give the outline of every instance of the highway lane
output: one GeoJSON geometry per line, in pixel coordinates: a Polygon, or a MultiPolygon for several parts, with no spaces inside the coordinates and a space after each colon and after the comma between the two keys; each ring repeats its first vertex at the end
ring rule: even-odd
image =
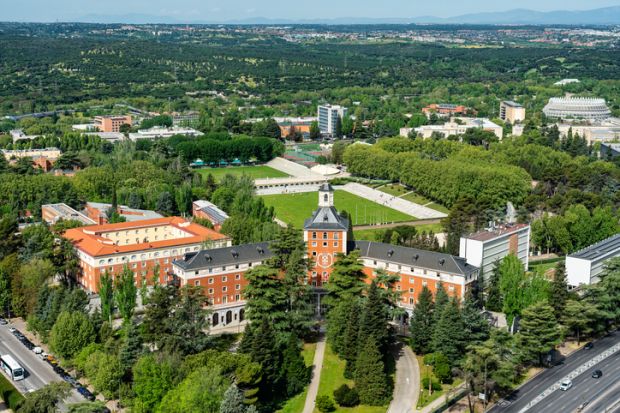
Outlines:
{"type": "MultiPolygon", "coordinates": [[[[12,381],[13,385],[24,394],[37,390],[52,382],[56,382],[63,381],[54,371],[51,366],[26,347],[9,331],[10,325],[4,325],[0,327],[0,354],[11,354],[27,372],[27,376],[24,380],[16,381],[12,381]]],[[[66,403],[75,403],[84,402],[85,400],[74,388],[70,396],[66,399],[66,403]]]]}
{"type": "MultiPolygon", "coordinates": [[[[568,357],[559,365],[547,369],[512,393],[508,398],[499,402],[489,411],[492,413],[517,413],[531,401],[549,387],[589,360],[616,344],[620,341],[620,332],[614,332],[593,343],[594,347],[590,350],[581,349],[575,352],[568,357]]],[[[540,403],[528,411],[532,412],[544,412],[540,408],[547,399],[543,399],[540,403]]],[[[584,391],[574,387],[568,391],[574,391],[574,393],[581,393],[584,391]]],[[[589,370],[588,378],[592,371],[598,367],[594,366],[589,370]]],[[[555,392],[546,398],[557,396],[555,392]]],[[[552,412],[564,412],[560,410],[549,410],[552,412]]],[[[607,359],[602,362],[603,364],[609,360],[607,359]]]]}

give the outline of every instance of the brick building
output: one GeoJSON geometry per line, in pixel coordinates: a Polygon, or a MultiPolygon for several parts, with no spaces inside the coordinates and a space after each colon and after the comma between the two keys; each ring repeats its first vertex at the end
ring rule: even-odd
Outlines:
{"type": "Polygon", "coordinates": [[[139,221],[87,226],[67,230],[63,236],[74,244],[80,263],[80,271],[77,281],[82,287],[91,292],[98,292],[100,276],[107,271],[114,276],[121,273],[126,264],[133,272],[138,286],[144,278],[150,283],[153,277],[154,269],[159,264],[159,283],[172,282],[172,261],[181,258],[186,254],[199,251],[204,248],[218,248],[230,245],[230,239],[222,234],[179,217],[168,217],[139,221]]]}
{"type": "MultiPolygon", "coordinates": [[[[428,287],[434,294],[440,282],[449,295],[463,299],[468,289],[478,276],[479,269],[467,263],[465,259],[447,254],[366,241],[351,241],[347,239],[348,221],[339,215],[333,204],[333,190],[329,184],[324,184],[319,191],[319,207],[305,223],[303,236],[307,246],[307,256],[314,265],[309,269],[308,280],[319,297],[326,293],[321,287],[327,283],[338,253],[346,254],[354,250],[359,250],[362,263],[369,283],[375,276],[378,269],[401,276],[395,288],[402,293],[400,305],[409,314],[413,308],[423,287],[428,287]]],[[[268,243],[259,243],[190,252],[173,262],[173,271],[180,285],[193,285],[202,287],[213,306],[211,323],[213,327],[240,325],[244,319],[244,305],[243,290],[247,283],[243,274],[251,268],[263,263],[272,256],[268,243]]]]}
{"type": "Polygon", "coordinates": [[[100,132],[104,132],[108,133],[113,132],[119,133],[122,125],[132,125],[132,120],[131,116],[127,115],[122,115],[120,116],[96,116],[94,119],[94,125],[100,132]]]}

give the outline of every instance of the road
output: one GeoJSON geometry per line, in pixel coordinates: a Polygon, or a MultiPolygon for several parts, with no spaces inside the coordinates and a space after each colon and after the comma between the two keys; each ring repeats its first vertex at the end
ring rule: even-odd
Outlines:
{"type": "MultiPolygon", "coordinates": [[[[52,382],[63,381],[53,370],[49,364],[45,362],[33,352],[26,347],[15,337],[9,332],[10,325],[2,325],[0,328],[0,354],[9,354],[13,356],[27,372],[27,376],[24,380],[11,382],[22,393],[26,395],[30,392],[37,390],[52,382]]],[[[75,403],[84,402],[85,400],[74,388],[69,398],[66,399],[66,403],[75,403]]]]}
{"type": "Polygon", "coordinates": [[[397,360],[396,365],[396,374],[393,399],[388,409],[387,413],[413,413],[416,405],[420,386],[419,380],[420,376],[418,363],[414,354],[409,346],[401,344],[395,351],[395,355],[397,360]]]}
{"type": "Polygon", "coordinates": [[[305,402],[303,413],[312,413],[315,408],[315,403],[318,392],[319,385],[326,344],[326,337],[323,332],[320,337],[316,347],[313,363],[313,367],[311,383],[309,385],[305,402]]]}
{"type": "MultiPolygon", "coordinates": [[[[605,411],[605,407],[610,407],[615,401],[620,400],[620,392],[613,390],[620,380],[620,352],[617,352],[591,367],[573,380],[573,387],[566,391],[556,390],[531,408],[528,412],[544,413],[567,412],[575,412],[579,405],[587,401],[589,402],[587,412],[594,412],[605,411]],[[603,370],[603,377],[596,379],[591,377],[592,372],[597,369],[603,370]]],[[[620,342],[620,332],[615,332],[595,342],[591,350],[580,349],[565,359],[562,364],[546,370],[522,386],[503,402],[501,401],[489,411],[493,413],[516,413],[520,411],[531,401],[545,390],[591,359],[620,342]]]]}

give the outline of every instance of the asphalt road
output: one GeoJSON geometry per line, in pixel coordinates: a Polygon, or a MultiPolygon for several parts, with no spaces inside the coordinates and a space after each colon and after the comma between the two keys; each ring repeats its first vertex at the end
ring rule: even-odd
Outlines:
{"type": "MultiPolygon", "coordinates": [[[[9,354],[13,356],[27,372],[26,378],[19,381],[12,381],[13,385],[22,393],[26,395],[30,392],[37,390],[52,382],[58,382],[62,380],[53,370],[49,364],[44,361],[32,351],[26,347],[15,337],[9,332],[10,325],[0,325],[0,355],[9,354]]],[[[84,402],[85,400],[74,388],[69,396],[64,403],[75,403],[84,402]]],[[[6,374],[2,371],[0,374],[6,374]]]]}
{"type": "Polygon", "coordinates": [[[416,405],[420,387],[419,380],[420,376],[419,371],[419,367],[415,355],[409,346],[401,344],[395,349],[396,363],[396,375],[394,387],[394,395],[389,407],[387,413],[413,413],[416,405]]]}
{"type": "MultiPolygon", "coordinates": [[[[573,387],[567,391],[556,390],[530,409],[529,412],[542,413],[565,413],[575,412],[580,404],[589,401],[588,410],[593,412],[604,411],[606,407],[611,407],[615,401],[620,400],[620,391],[611,391],[620,381],[620,353],[617,352],[596,365],[591,367],[573,380],[573,387]],[[602,370],[604,376],[596,380],[591,377],[592,372],[597,369],[602,370]],[[594,410],[598,406],[602,406],[603,410],[594,410]]],[[[560,364],[546,370],[525,384],[504,401],[501,401],[489,411],[493,413],[517,413],[531,401],[552,385],[583,364],[614,345],[620,342],[620,332],[615,332],[595,342],[594,347],[590,350],[581,349],[569,356],[560,364]]]]}

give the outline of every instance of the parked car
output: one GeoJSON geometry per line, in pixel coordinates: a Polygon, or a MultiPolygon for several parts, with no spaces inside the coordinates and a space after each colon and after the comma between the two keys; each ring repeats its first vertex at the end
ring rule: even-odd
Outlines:
{"type": "Polygon", "coordinates": [[[560,390],[565,391],[566,391],[571,388],[573,384],[571,380],[567,379],[566,379],[562,381],[560,385],[560,390]]]}
{"type": "Polygon", "coordinates": [[[38,355],[42,354],[43,353],[43,349],[40,347],[37,346],[33,348],[33,352],[38,355]]]}
{"type": "Polygon", "coordinates": [[[0,319],[0,325],[7,325],[8,323],[5,319],[1,318],[0,319]]]}
{"type": "Polygon", "coordinates": [[[68,383],[75,387],[78,386],[79,383],[70,375],[68,374],[66,374],[62,376],[62,379],[66,381],[68,383]]]}
{"type": "Polygon", "coordinates": [[[598,370],[594,370],[594,372],[592,374],[592,378],[598,379],[598,378],[602,377],[603,374],[601,370],[597,369],[598,370]]]}
{"type": "Polygon", "coordinates": [[[82,386],[78,386],[80,387],[77,387],[77,391],[84,397],[88,400],[90,401],[94,401],[95,400],[95,396],[86,388],[82,386]]]}
{"type": "Polygon", "coordinates": [[[11,327],[10,326],[9,330],[13,335],[17,330],[13,327],[11,327]]]}
{"type": "Polygon", "coordinates": [[[53,369],[59,376],[63,377],[67,374],[65,370],[61,367],[57,365],[55,365],[54,364],[53,369]]]}
{"type": "Polygon", "coordinates": [[[584,345],[584,349],[589,350],[593,348],[593,343],[591,342],[589,342],[584,345]]]}

